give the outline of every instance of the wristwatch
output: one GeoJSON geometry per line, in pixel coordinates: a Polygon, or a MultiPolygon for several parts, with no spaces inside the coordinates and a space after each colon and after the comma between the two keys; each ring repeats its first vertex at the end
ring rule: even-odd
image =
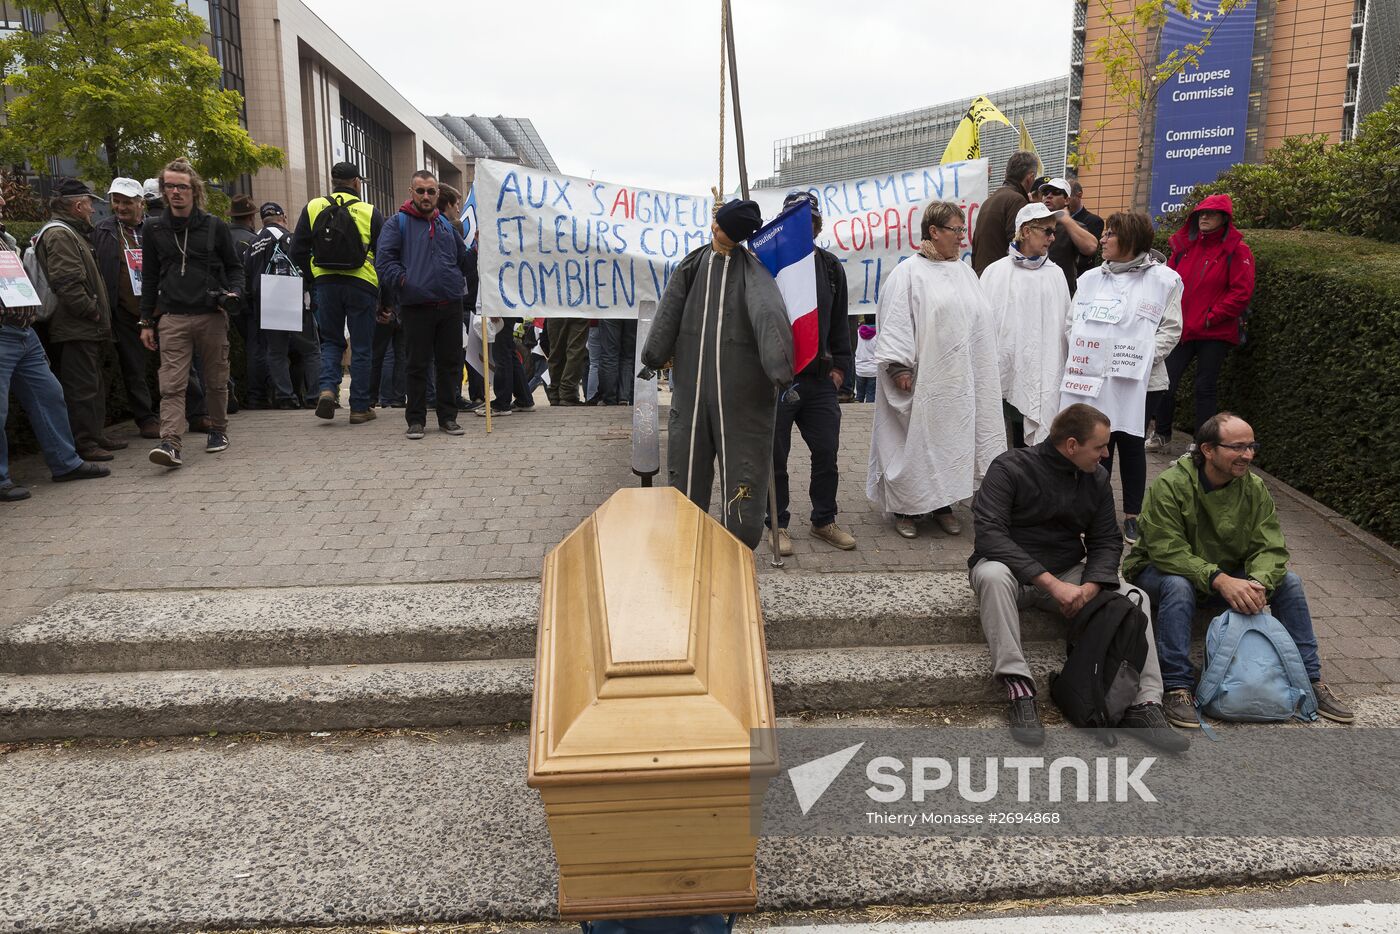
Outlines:
{"type": "Polygon", "coordinates": [[[156,326],[154,321],[144,318],[140,318],[137,323],[139,329],[150,329],[154,330],[156,326]]]}

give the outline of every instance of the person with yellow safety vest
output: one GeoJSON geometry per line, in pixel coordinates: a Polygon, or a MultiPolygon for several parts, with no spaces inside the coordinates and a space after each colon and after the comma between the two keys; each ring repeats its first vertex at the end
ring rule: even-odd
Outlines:
{"type": "Polygon", "coordinates": [[[311,200],[301,212],[290,245],[290,258],[312,279],[321,350],[320,390],[315,415],[330,420],[339,406],[338,395],[347,328],[350,336],[350,424],[361,424],[375,418],[369,393],[374,326],[380,305],[380,288],[374,261],[374,249],[384,223],[378,208],[360,199],[363,179],[356,164],[342,161],[332,167],[332,194],[311,200]]]}

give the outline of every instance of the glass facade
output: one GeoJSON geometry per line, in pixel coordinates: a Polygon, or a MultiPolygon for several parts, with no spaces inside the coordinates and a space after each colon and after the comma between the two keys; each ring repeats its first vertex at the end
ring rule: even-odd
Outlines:
{"type": "Polygon", "coordinates": [[[364,177],[362,199],[373,204],[390,204],[392,200],[392,140],[390,132],[366,113],[342,96],[340,102],[342,136],[345,149],[345,159],[357,165],[364,177]]]}

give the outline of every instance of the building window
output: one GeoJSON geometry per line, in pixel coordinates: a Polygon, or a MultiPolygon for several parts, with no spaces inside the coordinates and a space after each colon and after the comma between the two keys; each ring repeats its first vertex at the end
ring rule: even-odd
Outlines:
{"type": "Polygon", "coordinates": [[[356,164],[364,177],[363,200],[373,203],[387,203],[393,189],[392,174],[392,141],[390,132],[342,95],[340,103],[342,132],[346,160],[356,164]]]}

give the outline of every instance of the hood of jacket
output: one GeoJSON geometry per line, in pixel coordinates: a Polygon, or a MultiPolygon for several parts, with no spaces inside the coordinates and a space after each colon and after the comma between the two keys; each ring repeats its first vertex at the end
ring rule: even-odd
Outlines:
{"type": "Polygon", "coordinates": [[[1203,199],[1192,211],[1185,224],[1171,236],[1169,241],[1173,255],[1181,253],[1198,243],[1210,244],[1219,242],[1231,251],[1243,239],[1233,221],[1233,205],[1231,197],[1226,194],[1212,194],[1203,199]],[[1228,220],[1222,227],[1202,238],[1199,228],[1199,213],[1208,210],[1224,212],[1228,220]]]}

